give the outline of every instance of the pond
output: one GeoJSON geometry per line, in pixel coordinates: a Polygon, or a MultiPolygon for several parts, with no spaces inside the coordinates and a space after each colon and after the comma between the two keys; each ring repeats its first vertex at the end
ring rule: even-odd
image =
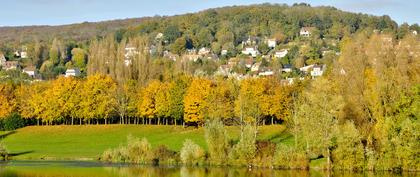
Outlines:
{"type": "Polygon", "coordinates": [[[137,177],[141,176],[150,177],[231,177],[299,177],[303,176],[306,177],[318,177],[331,176],[344,177],[384,177],[399,176],[404,177],[419,176],[419,174],[409,173],[400,174],[384,173],[377,174],[369,173],[347,173],[337,172],[330,174],[324,171],[318,171],[314,170],[310,171],[290,170],[256,169],[251,170],[244,168],[223,168],[213,167],[209,168],[199,167],[156,166],[139,166],[120,164],[106,164],[95,162],[60,161],[59,161],[12,161],[8,162],[0,163],[0,177],[18,177],[22,176],[27,177],[121,177],[137,177]]]}

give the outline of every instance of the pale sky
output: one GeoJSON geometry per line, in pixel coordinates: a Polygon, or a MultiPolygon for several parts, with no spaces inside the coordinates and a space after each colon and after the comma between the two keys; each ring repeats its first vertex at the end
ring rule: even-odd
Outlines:
{"type": "Polygon", "coordinates": [[[267,2],[272,3],[285,3],[290,5],[294,3],[304,2],[315,6],[324,5],[333,6],[346,11],[366,13],[376,15],[388,15],[399,24],[406,22],[410,24],[416,23],[420,23],[420,0],[316,0],[308,1],[302,0],[298,1],[294,0],[169,0],[171,1],[159,0],[148,1],[142,0],[0,0],[0,26],[50,25],[56,25],[76,23],[101,21],[106,20],[130,18],[159,15],[169,15],[182,14],[190,12],[195,12],[211,8],[235,5],[241,5],[258,4],[267,2]]]}

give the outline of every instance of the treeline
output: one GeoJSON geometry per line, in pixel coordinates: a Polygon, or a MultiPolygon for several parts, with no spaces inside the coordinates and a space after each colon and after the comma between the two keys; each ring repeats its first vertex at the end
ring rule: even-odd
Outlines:
{"type": "Polygon", "coordinates": [[[294,89],[290,86],[282,86],[276,78],[252,78],[241,81],[220,79],[210,79],[202,77],[191,77],[183,74],[173,80],[164,82],[157,80],[152,80],[145,86],[138,86],[137,82],[132,80],[118,85],[110,76],[96,74],[83,79],[71,77],[60,77],[53,81],[18,85],[12,84],[0,84],[0,117],[5,117],[15,112],[27,119],[37,120],[38,123],[53,124],[105,124],[112,123],[135,124],[175,124],[187,123],[191,125],[202,125],[206,119],[222,118],[227,124],[235,124],[241,119],[260,124],[266,123],[277,123],[283,121],[291,112],[291,94],[294,89]]]}

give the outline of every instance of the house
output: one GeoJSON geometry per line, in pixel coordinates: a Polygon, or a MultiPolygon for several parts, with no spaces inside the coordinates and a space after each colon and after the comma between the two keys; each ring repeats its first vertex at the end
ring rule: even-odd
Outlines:
{"type": "Polygon", "coordinates": [[[263,68],[262,71],[261,71],[257,74],[260,76],[271,76],[275,73],[269,68],[263,68]]]}
{"type": "Polygon", "coordinates": [[[81,73],[79,69],[77,68],[70,68],[72,69],[67,69],[65,73],[65,77],[75,77],[80,76],[81,73]]]}
{"type": "Polygon", "coordinates": [[[4,55],[5,54],[0,53],[0,66],[3,66],[6,62],[7,61],[4,55]]]}
{"type": "Polygon", "coordinates": [[[19,64],[18,61],[6,61],[2,67],[2,68],[6,70],[10,70],[19,68],[19,64]]]}
{"type": "Polygon", "coordinates": [[[26,46],[22,46],[22,49],[20,53],[20,57],[24,59],[28,58],[27,49],[27,47],[26,46]]]}
{"type": "Polygon", "coordinates": [[[276,47],[277,43],[277,41],[274,37],[274,39],[267,39],[266,42],[268,46],[268,47],[272,49],[276,47]]]}
{"type": "Polygon", "coordinates": [[[189,54],[196,54],[197,50],[194,48],[190,49],[186,49],[186,53],[189,54]]]}
{"type": "Polygon", "coordinates": [[[35,67],[31,66],[25,68],[24,67],[23,72],[29,75],[30,77],[35,78],[37,74],[36,69],[35,67]]]}
{"type": "Polygon", "coordinates": [[[200,57],[200,55],[196,54],[186,54],[182,56],[183,58],[184,59],[189,61],[193,61],[196,62],[200,57]]]}
{"type": "Polygon", "coordinates": [[[281,70],[283,72],[289,73],[292,72],[292,65],[290,64],[287,64],[283,65],[283,66],[281,70]]]}
{"type": "Polygon", "coordinates": [[[315,65],[312,70],[311,72],[311,76],[314,78],[317,77],[322,76],[324,71],[326,67],[326,65],[315,65]]]}
{"type": "Polygon", "coordinates": [[[315,66],[313,65],[310,65],[306,66],[299,68],[300,71],[306,73],[310,72],[308,71],[310,70],[315,66]]]}
{"type": "Polygon", "coordinates": [[[413,30],[412,33],[413,35],[417,35],[418,34],[416,30],[413,30]]]}
{"type": "Polygon", "coordinates": [[[256,47],[245,47],[243,51],[242,49],[242,54],[248,55],[252,55],[250,56],[255,57],[260,54],[256,47]]]}
{"type": "Polygon", "coordinates": [[[231,71],[231,67],[228,65],[223,65],[219,66],[219,67],[216,73],[216,74],[224,76],[228,76],[229,75],[231,71]]]}
{"type": "Polygon", "coordinates": [[[164,36],[163,33],[158,33],[155,38],[155,40],[161,40],[163,37],[164,36]]]}
{"type": "Polygon", "coordinates": [[[282,50],[275,52],[274,57],[277,58],[281,58],[285,57],[288,53],[288,50],[286,49],[282,49],[282,50]]]}
{"type": "Polygon", "coordinates": [[[253,64],[251,68],[251,72],[258,72],[260,70],[261,62],[256,62],[258,63],[253,64]]]}
{"type": "Polygon", "coordinates": [[[300,31],[300,36],[306,37],[310,37],[314,29],[314,27],[302,27],[300,31]]]}
{"type": "Polygon", "coordinates": [[[253,37],[249,36],[247,40],[242,42],[242,45],[245,46],[256,45],[258,42],[258,38],[257,37],[253,37]]]}
{"type": "Polygon", "coordinates": [[[209,54],[210,53],[210,49],[208,48],[203,47],[199,49],[198,54],[203,56],[209,54]]]}
{"type": "Polygon", "coordinates": [[[164,55],[162,55],[166,58],[170,59],[174,61],[176,61],[179,56],[168,51],[164,51],[164,55]]]}
{"type": "Polygon", "coordinates": [[[254,59],[253,58],[249,58],[245,60],[245,65],[247,68],[251,68],[252,67],[254,63],[254,59]]]}
{"type": "Polygon", "coordinates": [[[221,51],[221,55],[227,55],[228,54],[228,50],[224,49],[221,51]]]}
{"type": "Polygon", "coordinates": [[[231,68],[232,67],[236,66],[239,62],[239,59],[237,58],[231,58],[228,60],[228,64],[231,68]]]}
{"type": "Polygon", "coordinates": [[[130,59],[136,55],[137,54],[138,54],[137,48],[131,45],[127,45],[125,48],[125,57],[126,59],[130,59]]]}

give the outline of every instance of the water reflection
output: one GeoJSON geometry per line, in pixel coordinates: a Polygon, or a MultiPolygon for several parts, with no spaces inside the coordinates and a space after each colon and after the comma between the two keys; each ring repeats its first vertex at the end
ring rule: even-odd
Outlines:
{"type": "Polygon", "coordinates": [[[146,177],[278,177],[323,177],[327,176],[336,177],[388,177],[399,176],[404,177],[419,176],[419,174],[411,173],[400,174],[382,173],[378,174],[370,173],[358,173],[338,172],[330,173],[323,171],[274,170],[270,169],[255,169],[251,170],[244,168],[222,168],[214,167],[210,168],[194,167],[171,167],[167,166],[161,167],[143,166],[115,165],[104,164],[93,162],[9,162],[11,163],[0,164],[0,177],[22,177],[20,176],[29,177],[139,177],[137,176],[146,177]]]}

